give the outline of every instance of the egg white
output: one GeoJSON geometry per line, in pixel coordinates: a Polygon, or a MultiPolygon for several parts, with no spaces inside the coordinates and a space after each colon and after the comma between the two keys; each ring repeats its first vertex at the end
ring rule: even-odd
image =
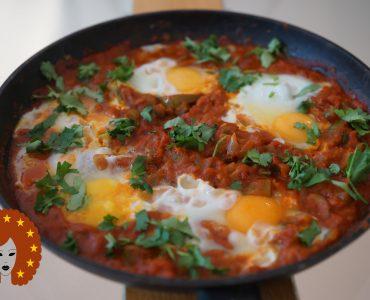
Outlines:
{"type": "Polygon", "coordinates": [[[304,101],[317,94],[320,90],[297,97],[301,90],[313,83],[313,82],[301,76],[284,74],[278,75],[273,75],[263,74],[251,85],[247,85],[242,88],[237,95],[229,100],[229,108],[225,116],[221,119],[226,122],[242,125],[238,121],[237,115],[244,115],[251,119],[258,125],[266,128],[270,128],[274,120],[280,115],[291,112],[296,112],[300,104],[304,101]]]}
{"type": "MultiPolygon", "coordinates": [[[[188,174],[184,174],[177,177],[177,187],[167,186],[159,186],[154,188],[151,209],[159,211],[167,212],[181,219],[187,218],[194,234],[199,238],[199,245],[202,251],[206,251],[214,249],[221,249],[226,250],[220,245],[216,243],[208,237],[208,230],[201,226],[201,222],[205,220],[213,221],[223,225],[227,226],[225,214],[235,203],[239,195],[241,195],[239,191],[222,189],[212,187],[209,183],[200,179],[196,179],[192,176],[188,174]]],[[[247,255],[254,264],[254,265],[267,266],[273,263],[276,259],[278,254],[278,250],[270,245],[273,235],[281,229],[277,226],[273,226],[257,222],[245,234],[231,229],[228,239],[233,247],[232,254],[237,255],[247,255]]]]}
{"type": "Polygon", "coordinates": [[[129,79],[127,83],[135,89],[142,93],[147,93],[160,96],[169,95],[173,95],[178,93],[177,89],[167,80],[166,75],[167,70],[176,66],[178,64],[175,60],[168,58],[161,58],[151,62],[143,65],[135,69],[133,76],[129,79]]]}

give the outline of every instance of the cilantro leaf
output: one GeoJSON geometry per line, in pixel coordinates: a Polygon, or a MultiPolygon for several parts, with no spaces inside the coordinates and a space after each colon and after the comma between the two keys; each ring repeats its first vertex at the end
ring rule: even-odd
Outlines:
{"type": "Polygon", "coordinates": [[[107,250],[106,253],[107,256],[112,256],[114,252],[114,250],[118,248],[118,244],[116,238],[110,233],[109,233],[104,236],[107,242],[105,247],[106,247],[107,250]]]}
{"type": "Polygon", "coordinates": [[[104,216],[103,220],[98,226],[98,227],[100,230],[109,231],[114,229],[115,227],[115,223],[119,220],[116,217],[109,214],[108,214],[104,216]]]}
{"type": "Polygon", "coordinates": [[[34,207],[35,211],[39,212],[43,214],[47,214],[52,206],[62,206],[64,203],[64,199],[59,195],[58,194],[56,189],[51,189],[41,194],[42,193],[37,194],[36,201],[34,207]]]}
{"type": "Polygon", "coordinates": [[[272,160],[272,154],[267,152],[265,153],[261,153],[256,149],[252,149],[248,151],[242,160],[243,163],[247,163],[246,164],[251,162],[261,166],[263,167],[267,167],[271,164],[272,160]]]}
{"type": "Polygon", "coordinates": [[[83,104],[78,98],[72,91],[69,91],[66,93],[61,94],[59,99],[61,106],[61,107],[64,111],[69,112],[74,111],[79,113],[84,116],[88,114],[87,110],[83,104]]]}
{"type": "Polygon", "coordinates": [[[74,177],[73,188],[78,192],[73,193],[67,203],[66,207],[68,211],[75,211],[83,207],[87,200],[88,199],[86,193],[86,186],[85,184],[80,177],[74,177]]]}
{"type": "Polygon", "coordinates": [[[39,123],[32,129],[27,134],[32,140],[39,139],[43,136],[48,129],[54,125],[56,120],[58,116],[58,112],[54,111],[52,114],[43,121],[39,123]]]}
{"type": "Polygon", "coordinates": [[[370,119],[370,115],[366,112],[363,111],[359,108],[355,109],[345,109],[347,110],[340,109],[336,109],[335,112],[341,119],[349,123],[351,127],[355,129],[360,136],[364,136],[370,132],[370,127],[369,123],[370,119]]]}
{"type": "Polygon", "coordinates": [[[147,183],[145,179],[146,175],[146,158],[143,156],[138,155],[135,159],[131,167],[131,171],[130,184],[134,189],[139,189],[145,191],[150,194],[152,194],[153,190],[151,186],[147,183]]]}
{"type": "Polygon", "coordinates": [[[153,107],[152,106],[148,106],[144,108],[140,113],[140,114],[143,118],[144,119],[149,122],[152,122],[152,118],[151,113],[153,109],[153,107]]]}
{"type": "Polygon", "coordinates": [[[75,147],[82,147],[83,143],[81,139],[83,136],[83,130],[81,125],[74,124],[71,128],[65,127],[63,131],[59,134],[53,132],[49,139],[46,143],[40,140],[36,140],[32,141],[26,145],[26,149],[27,153],[37,152],[41,152],[54,151],[60,153],[66,153],[70,148],[75,147]]]}
{"type": "Polygon", "coordinates": [[[146,172],[146,157],[144,156],[137,156],[134,161],[131,167],[131,172],[133,176],[144,176],[146,172]]]}
{"type": "Polygon", "coordinates": [[[289,165],[291,168],[289,172],[289,175],[291,179],[288,185],[288,189],[295,189],[300,190],[304,187],[309,187],[325,181],[329,180],[330,174],[329,170],[323,169],[318,169],[307,157],[303,157],[295,156],[288,155],[288,156],[282,160],[289,165]]]}
{"type": "Polygon", "coordinates": [[[356,184],[366,179],[370,172],[370,149],[368,145],[367,144],[365,148],[362,152],[359,147],[356,148],[354,152],[350,156],[347,163],[346,174],[348,179],[354,184],[356,184]]]}
{"type": "Polygon", "coordinates": [[[365,148],[362,152],[358,146],[353,153],[349,156],[347,163],[347,167],[345,172],[349,182],[347,183],[335,180],[331,180],[332,184],[333,184],[342,189],[350,195],[355,200],[364,202],[366,204],[368,203],[366,199],[358,192],[355,186],[356,184],[361,182],[367,178],[370,172],[370,149],[367,144],[365,148]]]}
{"type": "Polygon", "coordinates": [[[75,94],[81,95],[85,95],[85,96],[93,99],[97,102],[99,103],[103,103],[104,101],[104,96],[102,92],[103,91],[95,91],[87,87],[76,87],[71,91],[75,94]]]}
{"type": "Polygon", "coordinates": [[[307,114],[310,109],[313,105],[313,103],[309,98],[308,100],[302,101],[299,105],[297,109],[298,112],[305,114],[307,114]]]}
{"type": "Polygon", "coordinates": [[[234,66],[234,67],[227,69],[221,69],[220,72],[219,81],[226,91],[231,92],[235,92],[237,91],[244,86],[253,84],[258,78],[258,74],[254,73],[242,73],[239,67],[234,66]]]}
{"type": "Polygon", "coordinates": [[[314,84],[310,84],[304,87],[298,94],[294,95],[294,98],[302,97],[315,92],[321,88],[321,85],[316,83],[312,83],[314,84]]]}
{"type": "Polygon", "coordinates": [[[57,89],[60,92],[64,90],[64,84],[63,77],[59,76],[56,72],[54,67],[50,61],[45,61],[41,63],[40,70],[44,77],[49,81],[53,81],[55,82],[55,86],[57,89]]]}
{"type": "Polygon", "coordinates": [[[78,72],[77,76],[79,80],[83,81],[91,79],[95,74],[99,72],[100,68],[96,63],[92,62],[88,64],[80,64],[78,68],[78,72]]]}
{"type": "Polygon", "coordinates": [[[181,117],[177,117],[171,120],[170,120],[164,124],[164,129],[172,128],[169,133],[169,137],[170,136],[174,144],[178,146],[183,147],[190,149],[196,149],[199,151],[203,151],[206,145],[212,137],[216,130],[216,126],[208,126],[207,124],[203,123],[196,125],[187,125],[181,117]]]}
{"type": "Polygon", "coordinates": [[[275,62],[276,58],[281,52],[283,48],[283,46],[281,42],[277,38],[273,38],[269,43],[267,48],[260,47],[256,47],[255,49],[251,51],[251,54],[255,54],[259,59],[261,63],[261,64],[264,68],[268,68],[271,64],[275,62]]]}
{"type": "Polygon", "coordinates": [[[312,127],[311,128],[309,127],[305,124],[300,122],[296,122],[294,125],[294,127],[298,129],[304,130],[306,131],[307,139],[307,143],[312,145],[316,145],[317,141],[317,140],[320,136],[320,131],[316,123],[312,123],[312,127]]]}
{"type": "Polygon", "coordinates": [[[214,267],[209,258],[203,256],[198,246],[194,245],[189,245],[187,250],[189,250],[187,252],[183,251],[177,251],[178,257],[179,255],[178,265],[181,267],[188,269],[190,274],[192,278],[196,278],[198,275],[197,269],[195,268],[201,267],[212,271],[216,273],[220,270],[214,267]]]}
{"type": "Polygon", "coordinates": [[[299,232],[298,237],[302,243],[306,246],[311,246],[313,242],[317,235],[318,235],[321,233],[321,229],[318,224],[316,220],[313,220],[310,225],[310,226],[303,230],[304,231],[299,232]]]}
{"type": "Polygon", "coordinates": [[[71,128],[65,127],[63,130],[60,134],[53,133],[47,143],[50,147],[52,149],[57,152],[62,153],[66,153],[68,149],[72,148],[73,147],[82,147],[83,143],[81,139],[83,136],[83,130],[82,126],[78,124],[73,124],[71,128]]]}
{"type": "Polygon", "coordinates": [[[164,227],[165,229],[170,230],[175,230],[180,232],[189,237],[193,237],[193,234],[189,223],[187,219],[181,221],[175,217],[170,217],[172,218],[169,218],[161,220],[160,225],[164,227]]]}
{"type": "Polygon", "coordinates": [[[121,56],[123,57],[117,57],[114,61],[117,67],[107,73],[107,77],[113,80],[117,80],[123,82],[125,82],[131,78],[133,74],[135,66],[134,62],[129,60],[126,56],[121,56]]]}
{"type": "Polygon", "coordinates": [[[158,247],[166,244],[169,240],[170,236],[168,231],[163,229],[162,227],[156,227],[154,231],[151,235],[147,235],[144,233],[140,234],[135,241],[135,245],[141,246],[145,248],[149,248],[158,247]]]}
{"type": "Polygon", "coordinates": [[[149,225],[149,217],[146,210],[141,210],[141,211],[135,214],[136,223],[135,230],[136,231],[142,231],[147,229],[149,225]]]}
{"type": "Polygon", "coordinates": [[[208,38],[199,43],[193,40],[186,36],[184,43],[183,42],[184,47],[191,51],[193,55],[198,61],[200,63],[211,61],[220,62],[224,62],[228,61],[231,56],[227,49],[219,46],[216,35],[210,35],[208,38]]]}
{"type": "Polygon", "coordinates": [[[334,174],[338,174],[340,171],[340,166],[338,164],[334,163],[332,163],[331,165],[330,163],[329,169],[330,173],[336,175],[334,174]]]}
{"type": "Polygon", "coordinates": [[[45,214],[47,214],[52,206],[62,206],[66,200],[62,197],[65,193],[70,195],[67,206],[67,209],[72,210],[76,210],[83,206],[86,200],[86,188],[80,177],[75,177],[72,187],[65,180],[65,175],[73,173],[78,173],[78,170],[71,168],[71,164],[66,161],[62,163],[58,162],[57,167],[56,174],[53,176],[48,172],[46,176],[34,183],[39,190],[34,207],[35,211],[45,214]]]}
{"type": "Polygon", "coordinates": [[[127,118],[120,118],[110,121],[110,124],[115,128],[108,130],[108,133],[111,137],[116,138],[123,143],[125,141],[126,137],[130,137],[133,132],[136,128],[136,124],[134,120],[127,118]]]}
{"type": "Polygon", "coordinates": [[[70,230],[67,234],[66,238],[62,245],[61,244],[61,248],[74,254],[78,254],[79,251],[78,248],[77,242],[74,237],[72,232],[70,230]]]}
{"type": "Polygon", "coordinates": [[[234,181],[230,186],[231,189],[236,190],[241,190],[242,188],[242,182],[240,181],[234,181]]]}

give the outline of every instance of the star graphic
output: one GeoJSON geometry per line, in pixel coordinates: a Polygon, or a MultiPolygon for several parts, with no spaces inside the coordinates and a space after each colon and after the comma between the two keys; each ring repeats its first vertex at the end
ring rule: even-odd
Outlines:
{"type": "Polygon", "coordinates": [[[28,267],[33,267],[34,261],[33,261],[30,259],[26,262],[28,267]]]}
{"type": "Polygon", "coordinates": [[[5,223],[9,223],[11,218],[10,216],[6,215],[7,216],[3,217],[5,223]]]}
{"type": "Polygon", "coordinates": [[[38,247],[37,246],[33,244],[30,248],[31,248],[31,252],[36,252],[38,247]]]}
{"type": "Polygon", "coordinates": [[[19,228],[19,226],[23,226],[24,220],[23,220],[20,218],[17,222],[18,226],[19,228]]]}
{"type": "Polygon", "coordinates": [[[33,237],[34,232],[33,232],[30,228],[28,232],[26,232],[28,237],[33,237]]]}
{"type": "Polygon", "coordinates": [[[23,278],[24,272],[21,270],[20,270],[17,272],[18,278],[23,278]]]}

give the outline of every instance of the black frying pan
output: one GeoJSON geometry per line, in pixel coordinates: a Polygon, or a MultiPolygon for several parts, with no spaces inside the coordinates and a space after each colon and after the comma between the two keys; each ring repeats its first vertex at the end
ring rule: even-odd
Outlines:
{"type": "MultiPolygon", "coordinates": [[[[96,25],[67,36],[40,51],[21,65],[6,81],[0,89],[0,201],[4,207],[18,208],[14,196],[8,177],[9,150],[14,128],[21,114],[31,106],[31,95],[33,90],[46,84],[39,72],[40,63],[45,60],[55,61],[68,54],[79,59],[86,54],[86,50],[92,52],[101,51],[123,40],[130,40],[133,47],[164,41],[166,37],[176,41],[187,36],[194,38],[206,37],[210,34],[226,35],[236,42],[244,42],[246,38],[251,38],[254,43],[265,45],[273,37],[279,37],[287,46],[288,55],[305,60],[310,67],[331,77],[335,77],[346,91],[354,94],[370,106],[370,69],[348,52],[324,38],[291,25],[269,19],[238,13],[214,11],[171,11],[130,16],[96,25]]],[[[133,274],[112,269],[61,250],[58,246],[43,238],[44,245],[62,258],[82,268],[108,278],[136,286],[169,290],[197,290],[199,299],[258,299],[258,291],[255,282],[279,276],[289,276],[321,261],[344,247],[365,232],[369,224],[370,214],[368,213],[364,219],[348,232],[349,233],[331,246],[303,261],[277,269],[238,277],[230,277],[208,280],[176,280],[133,274]]]]}

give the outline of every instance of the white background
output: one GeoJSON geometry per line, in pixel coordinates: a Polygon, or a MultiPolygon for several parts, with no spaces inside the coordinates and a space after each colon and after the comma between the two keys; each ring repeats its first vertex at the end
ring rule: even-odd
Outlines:
{"type": "MultiPolygon", "coordinates": [[[[0,0],[0,85],[17,66],[41,48],[67,34],[84,27],[106,20],[126,15],[131,13],[131,1],[116,0],[0,0]]],[[[335,42],[351,52],[368,65],[370,64],[370,0],[364,0],[248,0],[224,0],[225,9],[265,16],[294,24],[315,32],[335,42]]],[[[370,298],[370,233],[367,233],[354,243],[324,262],[295,276],[295,280],[301,300],[311,299],[322,300],[332,299],[341,300],[362,300],[370,298]]],[[[26,287],[15,287],[0,285],[0,299],[30,299],[35,300],[58,299],[106,299],[104,300],[121,299],[124,292],[123,285],[96,276],[79,269],[63,261],[44,249],[41,265],[34,279],[26,287]]]]}

